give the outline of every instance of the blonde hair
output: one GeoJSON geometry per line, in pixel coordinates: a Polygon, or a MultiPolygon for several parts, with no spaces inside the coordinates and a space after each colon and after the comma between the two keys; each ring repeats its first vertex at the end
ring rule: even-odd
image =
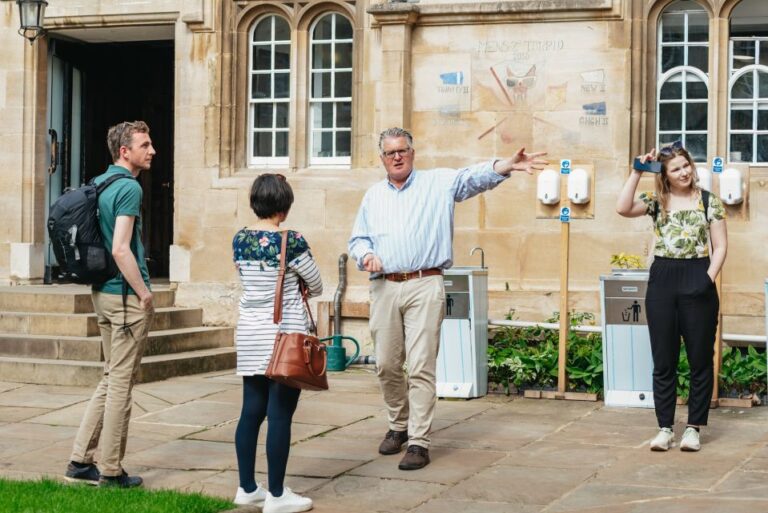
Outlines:
{"type": "Polygon", "coordinates": [[[699,179],[695,164],[689,152],[683,147],[675,148],[662,149],[656,159],[662,164],[662,171],[655,176],[655,192],[660,211],[659,214],[662,220],[666,220],[666,213],[669,200],[669,193],[670,191],[669,180],[667,176],[667,166],[670,161],[678,156],[682,156],[686,159],[692,170],[692,174],[693,178],[691,187],[700,197],[701,193],[701,188],[699,185],[699,179]]]}

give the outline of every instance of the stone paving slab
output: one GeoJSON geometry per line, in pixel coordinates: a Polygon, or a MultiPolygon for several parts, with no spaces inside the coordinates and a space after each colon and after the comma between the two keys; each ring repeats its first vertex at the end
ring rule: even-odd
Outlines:
{"type": "Polygon", "coordinates": [[[136,464],[148,467],[184,470],[222,470],[236,468],[234,445],[230,444],[197,440],[175,440],[135,453],[125,459],[136,464]]]}
{"type": "Polygon", "coordinates": [[[494,421],[485,420],[480,416],[454,425],[433,434],[432,439],[433,445],[447,447],[496,450],[500,447],[512,449],[525,445],[541,438],[557,429],[558,424],[522,420],[494,421]]]}
{"type": "Polygon", "coordinates": [[[462,501],[438,498],[429,501],[412,510],[413,513],[537,513],[541,511],[541,506],[532,505],[516,505],[508,503],[477,501],[462,501]]]}
{"type": "Polygon", "coordinates": [[[85,388],[79,388],[79,393],[71,393],[71,387],[61,387],[68,390],[57,391],[51,387],[42,387],[34,385],[29,385],[0,393],[0,406],[21,407],[28,407],[52,409],[62,408],[70,405],[90,399],[91,394],[85,388]]]}
{"type": "Polygon", "coordinates": [[[550,505],[547,509],[548,513],[571,511],[600,507],[608,505],[620,506],[633,502],[640,502],[655,499],[677,497],[686,497],[691,495],[691,490],[670,488],[624,485],[617,485],[594,483],[587,483],[550,505]]]}
{"type": "Polygon", "coordinates": [[[619,449],[615,447],[563,442],[552,442],[546,439],[537,441],[509,452],[507,456],[497,462],[496,465],[558,468],[564,469],[573,468],[586,468],[597,469],[611,464],[620,459],[631,455],[632,451],[619,449]]]}
{"type": "Polygon", "coordinates": [[[28,419],[42,415],[51,411],[51,409],[45,408],[32,408],[20,406],[0,406],[0,422],[7,423],[19,422],[28,419]]]}
{"type": "Polygon", "coordinates": [[[387,457],[378,458],[349,472],[349,474],[361,476],[449,484],[454,484],[470,477],[504,457],[505,453],[500,452],[434,447],[430,449],[431,464],[423,469],[406,472],[400,471],[397,466],[404,453],[387,457]]]}
{"type": "Polygon", "coordinates": [[[677,449],[672,449],[667,452],[654,452],[646,449],[641,451],[629,458],[624,459],[609,467],[598,471],[599,481],[604,483],[633,485],[640,483],[647,486],[672,487],[700,490],[706,490],[715,485],[729,472],[740,464],[741,459],[737,457],[711,459],[706,457],[706,451],[697,453],[684,452],[677,449]]]}
{"type": "MultiPolygon", "coordinates": [[[[325,425],[340,426],[344,426],[352,423],[381,413],[382,408],[364,405],[359,405],[354,403],[341,405],[335,402],[329,402],[317,400],[309,401],[301,401],[294,415],[294,421],[299,423],[325,425]]],[[[354,394],[349,397],[353,400],[354,394]]]]}
{"type": "Polygon", "coordinates": [[[413,481],[350,476],[342,476],[313,491],[311,495],[316,504],[325,504],[329,511],[383,512],[396,513],[408,511],[436,496],[446,489],[445,485],[413,481]]]}
{"type": "Polygon", "coordinates": [[[451,499],[502,502],[507,502],[517,506],[546,505],[554,501],[566,493],[578,487],[594,474],[591,469],[569,469],[538,467],[524,467],[495,466],[485,469],[450,489],[444,496],[451,499]]]}
{"type": "Polygon", "coordinates": [[[241,396],[242,392],[239,386],[207,381],[182,381],[176,382],[167,380],[148,383],[141,387],[141,392],[173,404],[180,404],[188,402],[195,399],[207,398],[213,394],[230,390],[236,390],[241,396]]]}
{"type": "Polygon", "coordinates": [[[25,385],[20,383],[8,382],[0,381],[0,393],[3,393],[13,389],[20,388],[25,385]]]}
{"type": "MultiPolygon", "coordinates": [[[[312,477],[321,478],[333,478],[341,475],[359,466],[365,462],[358,459],[353,460],[327,457],[312,457],[290,454],[286,471],[287,475],[292,476],[312,477]]],[[[265,457],[259,457],[257,454],[256,472],[267,473],[267,462],[265,457]]]]}
{"type": "MultiPolygon", "coordinates": [[[[341,440],[333,438],[323,437],[317,437],[298,443],[291,448],[291,456],[322,457],[337,459],[357,460],[366,461],[374,460],[380,456],[378,452],[378,444],[366,439],[349,439],[341,440]]],[[[292,439],[295,440],[292,430],[292,439]]]]}
{"type": "MultiPolygon", "coordinates": [[[[330,375],[331,391],[302,393],[295,419],[286,485],[313,498],[316,513],[406,512],[425,513],[484,512],[539,513],[768,513],[768,408],[711,410],[701,453],[651,453],[646,442],[656,434],[654,412],[641,409],[606,408],[600,403],[523,399],[519,397],[496,395],[470,401],[438,400],[430,453],[433,463],[420,471],[404,472],[396,468],[402,455],[380,456],[376,449],[387,428],[386,412],[375,375],[365,367],[330,375]]],[[[147,487],[199,491],[231,500],[239,483],[233,438],[242,401],[241,379],[228,370],[137,386],[125,463],[129,472],[144,476],[147,487]]],[[[0,382],[0,477],[32,479],[42,476],[61,478],[76,429],[93,389],[89,387],[57,387],[0,382]]],[[[257,450],[257,480],[266,482],[265,423],[257,450]]],[[[687,413],[685,407],[677,409],[675,432],[681,435],[687,413]]]]}
{"type": "Polygon", "coordinates": [[[239,418],[240,409],[230,403],[223,403],[204,400],[200,400],[170,407],[160,411],[149,413],[138,418],[135,420],[144,423],[153,423],[171,425],[181,425],[211,427],[239,418]]]}
{"type": "MultiPolygon", "coordinates": [[[[187,439],[204,440],[222,442],[233,442],[237,425],[237,419],[234,420],[223,425],[191,434],[185,437],[187,439]]],[[[291,442],[295,444],[303,440],[315,437],[334,429],[334,426],[329,426],[309,424],[305,424],[294,422],[291,427],[291,442]]],[[[259,432],[258,445],[265,445],[268,427],[268,421],[265,421],[262,425],[259,432]]]]}

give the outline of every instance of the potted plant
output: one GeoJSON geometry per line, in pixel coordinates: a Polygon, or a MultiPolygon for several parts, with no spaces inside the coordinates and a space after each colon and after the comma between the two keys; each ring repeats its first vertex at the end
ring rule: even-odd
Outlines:
{"type": "Polygon", "coordinates": [[[647,271],[646,267],[642,257],[638,255],[621,252],[621,253],[611,255],[611,265],[613,266],[612,271],[615,273],[638,272],[647,271]]]}

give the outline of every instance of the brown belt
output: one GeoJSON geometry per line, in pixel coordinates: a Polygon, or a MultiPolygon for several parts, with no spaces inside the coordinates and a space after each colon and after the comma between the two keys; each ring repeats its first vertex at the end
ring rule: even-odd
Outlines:
{"type": "Polygon", "coordinates": [[[383,274],[382,277],[388,281],[401,282],[424,277],[438,275],[442,275],[443,273],[442,269],[435,268],[428,269],[410,272],[403,272],[383,274]]]}

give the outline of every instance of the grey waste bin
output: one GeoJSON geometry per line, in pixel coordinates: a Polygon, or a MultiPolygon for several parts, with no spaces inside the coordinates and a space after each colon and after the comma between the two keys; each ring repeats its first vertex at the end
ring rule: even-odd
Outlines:
{"type": "Polygon", "coordinates": [[[648,328],[645,313],[645,298],[648,276],[648,272],[626,271],[601,276],[601,293],[603,340],[603,364],[605,405],[610,406],[653,407],[652,377],[653,365],[648,328]]]}
{"type": "Polygon", "coordinates": [[[441,328],[440,343],[436,373],[436,388],[438,397],[463,398],[481,397],[487,394],[488,367],[487,361],[488,324],[487,269],[475,267],[457,267],[445,270],[444,281],[446,296],[445,315],[441,328]]]}

